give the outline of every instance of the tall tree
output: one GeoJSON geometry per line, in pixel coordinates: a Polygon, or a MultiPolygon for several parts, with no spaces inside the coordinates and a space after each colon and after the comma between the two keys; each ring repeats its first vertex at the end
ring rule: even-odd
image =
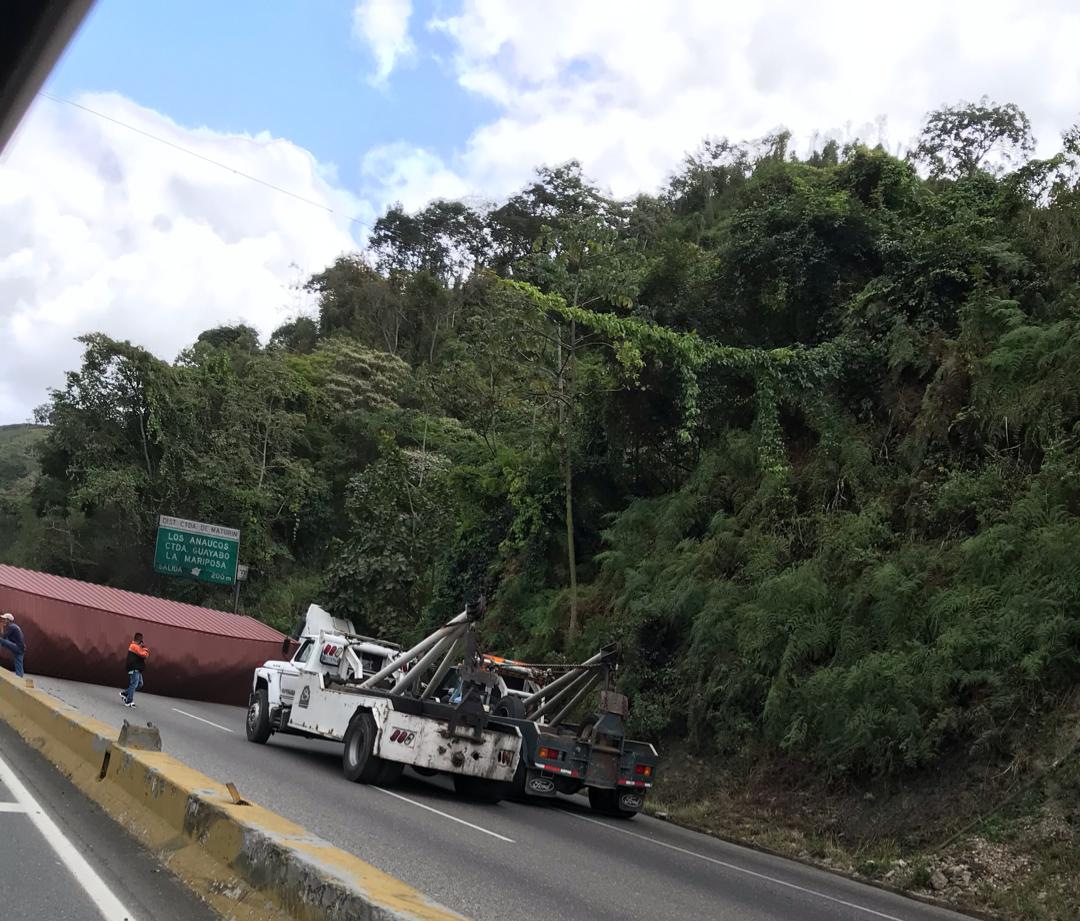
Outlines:
{"type": "Polygon", "coordinates": [[[487,258],[489,247],[483,219],[476,211],[461,202],[437,200],[414,214],[409,214],[399,205],[395,205],[376,221],[370,239],[370,246],[376,257],[376,265],[386,275],[402,272],[427,272],[447,284],[458,284],[469,274],[483,267],[487,258]]]}
{"type": "Polygon", "coordinates": [[[980,169],[995,172],[1019,166],[1033,153],[1035,145],[1028,116],[1014,103],[998,104],[983,96],[978,103],[963,103],[938,109],[927,115],[916,147],[911,153],[911,160],[927,168],[931,177],[959,179],[973,174],[980,169]]]}

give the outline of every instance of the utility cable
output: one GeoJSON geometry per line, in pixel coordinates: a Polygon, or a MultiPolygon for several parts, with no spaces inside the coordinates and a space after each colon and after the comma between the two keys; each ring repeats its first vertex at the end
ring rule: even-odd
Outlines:
{"type": "Polygon", "coordinates": [[[370,225],[363,221],[287,189],[240,170],[169,140],[127,123],[77,102],[50,94],[39,90],[38,95],[57,103],[68,105],[145,137],[217,167],[283,194],[335,216],[343,218],[366,229],[370,229],[370,225]]]}

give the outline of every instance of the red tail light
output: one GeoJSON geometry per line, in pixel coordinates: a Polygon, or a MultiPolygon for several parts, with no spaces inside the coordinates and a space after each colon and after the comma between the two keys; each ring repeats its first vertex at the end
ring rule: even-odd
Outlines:
{"type": "Polygon", "coordinates": [[[647,778],[651,777],[652,771],[652,766],[641,764],[635,764],[635,774],[647,778]]]}
{"type": "Polygon", "coordinates": [[[540,747],[538,751],[538,757],[547,760],[559,760],[562,754],[557,750],[545,747],[540,747]]]}

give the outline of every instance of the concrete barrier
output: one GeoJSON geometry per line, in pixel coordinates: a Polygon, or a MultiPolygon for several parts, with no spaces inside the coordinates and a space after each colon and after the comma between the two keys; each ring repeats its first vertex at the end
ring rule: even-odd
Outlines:
{"type": "Polygon", "coordinates": [[[161,752],[121,747],[115,730],[0,669],[0,718],[12,726],[28,743],[38,749],[78,787],[155,854],[173,872],[227,919],[244,921],[462,921],[460,916],[434,903],[399,880],[316,837],[299,826],[259,806],[234,802],[226,787],[161,752]]]}

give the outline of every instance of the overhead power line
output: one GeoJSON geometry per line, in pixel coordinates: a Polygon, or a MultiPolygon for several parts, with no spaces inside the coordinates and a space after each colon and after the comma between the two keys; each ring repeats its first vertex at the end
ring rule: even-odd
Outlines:
{"type": "Polygon", "coordinates": [[[370,224],[299,194],[190,149],[184,146],[127,123],[77,102],[50,94],[44,91],[39,91],[38,95],[55,102],[67,105],[109,122],[219,168],[251,181],[333,215],[347,220],[366,229],[370,229],[370,224]]]}

